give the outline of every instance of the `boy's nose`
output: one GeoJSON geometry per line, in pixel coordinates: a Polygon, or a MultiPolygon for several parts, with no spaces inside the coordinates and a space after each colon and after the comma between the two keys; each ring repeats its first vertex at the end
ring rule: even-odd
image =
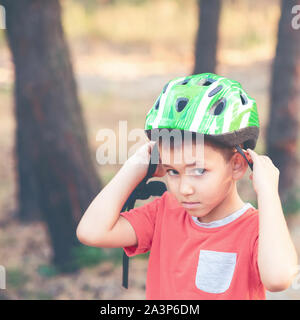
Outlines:
{"type": "Polygon", "coordinates": [[[188,177],[182,177],[180,183],[180,193],[183,195],[187,195],[192,194],[194,193],[194,189],[192,185],[187,181],[189,179],[185,179],[188,177]]]}

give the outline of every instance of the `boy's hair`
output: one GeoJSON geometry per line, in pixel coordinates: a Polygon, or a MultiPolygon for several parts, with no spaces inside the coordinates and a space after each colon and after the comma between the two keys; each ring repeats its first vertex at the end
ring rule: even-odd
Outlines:
{"type": "Polygon", "coordinates": [[[210,137],[206,136],[204,138],[204,143],[209,145],[211,147],[216,151],[220,153],[223,157],[225,162],[228,163],[233,155],[234,153],[234,147],[230,147],[226,146],[210,137]]]}
{"type": "MultiPolygon", "coordinates": [[[[218,141],[217,140],[217,139],[212,136],[204,135],[194,132],[189,132],[189,137],[191,137],[192,144],[197,142],[197,138],[198,136],[202,136],[204,144],[208,145],[223,156],[225,162],[228,163],[233,155],[234,153],[235,148],[233,147],[229,147],[218,141]]],[[[178,140],[174,139],[173,135],[170,136],[170,148],[171,150],[180,145],[180,147],[185,140],[184,130],[165,129],[163,130],[174,131],[179,131],[182,138],[178,140]]],[[[160,146],[162,141],[162,136],[160,135],[159,134],[158,143],[160,146]]],[[[151,137],[149,133],[147,133],[149,139],[151,140],[151,137]]],[[[239,146],[243,147],[243,144],[239,146]]],[[[158,131],[160,131],[159,128],[158,131]]]]}

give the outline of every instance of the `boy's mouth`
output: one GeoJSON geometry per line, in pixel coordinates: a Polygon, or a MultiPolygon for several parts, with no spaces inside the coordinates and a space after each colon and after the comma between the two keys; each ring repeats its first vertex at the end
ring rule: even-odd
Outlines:
{"type": "Polygon", "coordinates": [[[196,207],[201,203],[199,202],[182,202],[182,206],[186,208],[192,208],[196,207]]]}

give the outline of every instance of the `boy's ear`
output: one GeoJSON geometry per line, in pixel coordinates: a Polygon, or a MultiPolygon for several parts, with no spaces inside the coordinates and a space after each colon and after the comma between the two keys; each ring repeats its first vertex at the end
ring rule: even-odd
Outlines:
{"type": "Polygon", "coordinates": [[[246,171],[248,165],[246,161],[240,153],[236,151],[231,160],[232,160],[233,176],[234,179],[237,180],[241,179],[246,171]]]}

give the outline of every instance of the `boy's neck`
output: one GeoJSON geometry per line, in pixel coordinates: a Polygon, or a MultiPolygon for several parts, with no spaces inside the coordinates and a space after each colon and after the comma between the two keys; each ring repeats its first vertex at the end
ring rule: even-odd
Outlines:
{"type": "Polygon", "coordinates": [[[207,223],[218,220],[222,219],[230,215],[236,211],[242,208],[245,204],[240,197],[238,193],[235,185],[233,188],[232,192],[221,202],[206,215],[203,217],[198,217],[198,221],[205,223],[207,223]]]}

